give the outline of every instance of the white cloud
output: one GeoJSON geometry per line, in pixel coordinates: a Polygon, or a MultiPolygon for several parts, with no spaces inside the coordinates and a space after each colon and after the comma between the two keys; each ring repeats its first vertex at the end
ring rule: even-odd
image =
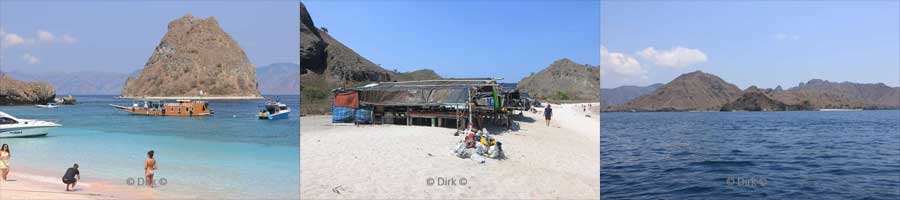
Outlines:
{"type": "Polygon", "coordinates": [[[22,58],[29,64],[39,64],[40,62],[40,60],[36,57],[32,55],[29,53],[25,53],[22,58]]]}
{"type": "Polygon", "coordinates": [[[797,35],[789,34],[781,32],[774,34],[773,37],[774,38],[777,40],[798,40],[800,37],[797,35]]]}
{"type": "Polygon", "coordinates": [[[38,30],[37,33],[37,37],[39,42],[47,43],[51,43],[55,40],[55,36],[51,33],[47,31],[43,30],[38,30]]]}
{"type": "Polygon", "coordinates": [[[77,42],[78,40],[78,39],[68,34],[63,34],[61,40],[63,43],[68,44],[73,44],[77,42]]]}
{"type": "Polygon", "coordinates": [[[657,50],[653,47],[648,47],[643,50],[636,53],[642,59],[650,61],[656,65],[659,66],[675,68],[682,68],[707,61],[707,55],[698,49],[692,49],[678,46],[668,50],[657,50]]]}
{"type": "Polygon", "coordinates": [[[13,33],[4,33],[2,36],[3,47],[11,47],[19,45],[25,43],[25,39],[18,35],[13,33]]]}
{"type": "Polygon", "coordinates": [[[646,76],[647,72],[636,59],[628,55],[622,53],[616,52],[609,52],[607,48],[601,45],[601,61],[600,66],[602,75],[606,75],[608,72],[612,72],[621,75],[633,77],[637,77],[646,76]]]}

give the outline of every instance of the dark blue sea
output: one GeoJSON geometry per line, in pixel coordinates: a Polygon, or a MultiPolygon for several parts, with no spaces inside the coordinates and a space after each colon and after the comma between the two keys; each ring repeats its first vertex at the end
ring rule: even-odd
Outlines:
{"type": "MultiPolygon", "coordinates": [[[[155,178],[167,178],[167,185],[156,188],[155,192],[210,198],[234,198],[257,199],[261,198],[292,199],[299,196],[299,95],[278,97],[293,110],[289,118],[281,120],[256,120],[256,113],[266,100],[209,100],[209,107],[216,112],[213,116],[169,117],[132,115],[109,106],[108,104],[131,105],[132,99],[117,99],[112,96],[76,96],[78,104],[49,109],[30,106],[0,106],[0,110],[22,119],[34,119],[58,122],[64,126],[52,130],[47,137],[0,139],[0,143],[9,144],[13,156],[10,161],[11,166],[28,171],[52,172],[52,181],[74,163],[79,163],[82,180],[98,181],[127,186],[129,178],[143,178],[143,162],[149,149],[155,150],[158,167],[155,178]]],[[[11,171],[10,177],[16,177],[16,171],[11,171]]]]}
{"type": "Polygon", "coordinates": [[[900,199],[900,110],[879,110],[875,111],[824,112],[700,112],[640,113],[603,113],[601,119],[601,199],[894,199],[900,199]]]}

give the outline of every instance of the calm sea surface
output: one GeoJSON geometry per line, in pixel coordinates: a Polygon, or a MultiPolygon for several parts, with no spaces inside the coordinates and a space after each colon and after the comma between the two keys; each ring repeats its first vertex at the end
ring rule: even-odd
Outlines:
{"type": "Polygon", "coordinates": [[[293,110],[289,119],[269,121],[256,119],[255,114],[266,100],[242,100],[210,101],[210,108],[215,111],[215,115],[198,117],[168,117],[131,115],[113,108],[109,104],[130,105],[132,101],[127,99],[116,99],[111,96],[77,96],[78,105],[65,105],[55,109],[44,109],[31,106],[0,106],[0,110],[19,118],[52,121],[60,123],[64,126],[54,130],[46,137],[0,139],[0,143],[10,144],[12,156],[10,163],[12,167],[28,167],[40,171],[58,172],[59,176],[74,163],[79,163],[83,180],[99,180],[126,185],[128,178],[139,178],[143,176],[143,164],[148,150],[155,149],[159,169],[156,173],[156,178],[166,178],[167,184],[156,189],[157,191],[208,197],[233,198],[295,198],[299,196],[299,95],[288,96],[278,96],[293,110]]]}
{"type": "Polygon", "coordinates": [[[900,110],[849,112],[758,112],[664,113],[603,113],[601,120],[601,198],[606,199],[857,199],[900,199],[900,110]]]}

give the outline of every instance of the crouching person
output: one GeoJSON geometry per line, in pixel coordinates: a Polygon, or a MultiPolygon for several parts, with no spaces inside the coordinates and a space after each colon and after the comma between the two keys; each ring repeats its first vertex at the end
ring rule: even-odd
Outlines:
{"type": "Polygon", "coordinates": [[[63,177],[62,176],[62,180],[66,185],[66,191],[73,191],[75,190],[75,186],[77,181],[80,180],[80,174],[78,170],[79,165],[76,162],[72,168],[68,168],[63,177]]]}

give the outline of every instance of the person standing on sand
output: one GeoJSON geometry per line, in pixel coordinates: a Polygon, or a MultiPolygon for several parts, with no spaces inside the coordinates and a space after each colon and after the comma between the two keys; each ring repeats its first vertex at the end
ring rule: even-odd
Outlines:
{"type": "Polygon", "coordinates": [[[153,187],[153,180],[154,172],[157,168],[156,161],[153,157],[154,156],[154,152],[155,151],[151,150],[147,152],[148,157],[145,162],[145,168],[144,166],[145,172],[145,176],[147,184],[149,187],[153,187]]]}
{"type": "Polygon", "coordinates": [[[79,165],[76,162],[72,168],[68,168],[63,177],[62,176],[62,180],[66,185],[66,191],[73,191],[75,190],[75,186],[77,181],[80,180],[80,173],[78,170],[79,165]],[[71,190],[70,188],[71,185],[71,190]]]}
{"type": "Polygon", "coordinates": [[[7,176],[9,172],[9,166],[10,152],[9,147],[7,144],[3,144],[0,148],[0,180],[1,178],[3,182],[7,180],[7,176]]]}
{"type": "Polygon", "coordinates": [[[548,103],[546,108],[544,109],[544,113],[546,124],[546,126],[549,126],[551,119],[552,115],[552,111],[551,104],[548,103]]]}

